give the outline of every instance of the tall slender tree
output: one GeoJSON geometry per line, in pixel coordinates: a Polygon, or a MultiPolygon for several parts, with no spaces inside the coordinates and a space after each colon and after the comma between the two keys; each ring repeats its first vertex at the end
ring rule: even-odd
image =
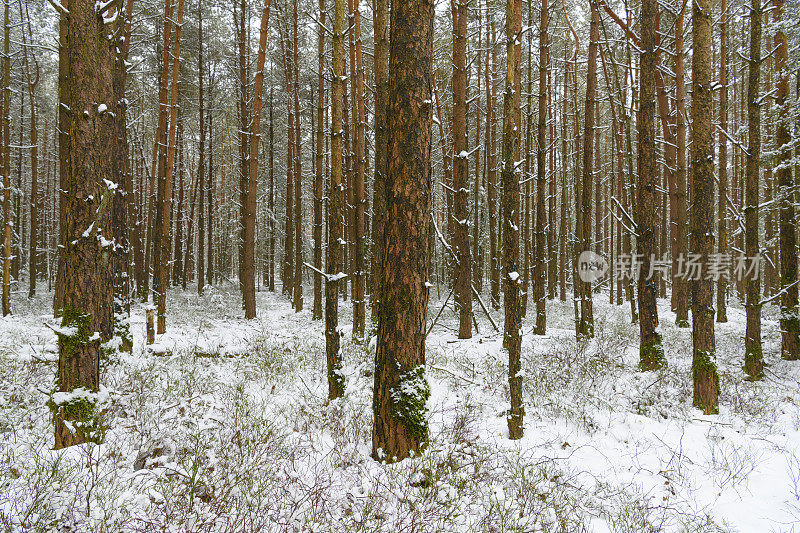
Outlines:
{"type": "Polygon", "coordinates": [[[372,231],[373,242],[372,281],[371,293],[372,297],[372,318],[375,323],[380,315],[380,284],[383,261],[384,248],[381,244],[384,235],[386,216],[386,177],[388,169],[387,151],[388,147],[387,132],[389,43],[389,14],[390,0],[376,0],[374,14],[374,58],[375,98],[375,156],[373,190],[373,208],[372,231]]]}
{"type": "Polygon", "coordinates": [[[542,0],[540,14],[539,53],[539,87],[538,102],[537,147],[536,227],[536,257],[534,277],[533,294],[536,305],[536,325],[534,329],[535,334],[543,336],[546,332],[546,293],[545,286],[547,278],[546,245],[547,219],[545,211],[545,190],[547,183],[546,163],[547,147],[546,131],[547,127],[548,87],[547,81],[549,68],[548,15],[548,0],[542,0]]]}
{"type": "Polygon", "coordinates": [[[7,0],[4,4],[4,52],[2,66],[3,80],[2,97],[0,135],[2,141],[0,159],[0,164],[3,177],[3,205],[4,223],[3,256],[2,303],[2,314],[7,317],[11,312],[10,294],[11,282],[12,230],[13,222],[11,208],[10,152],[10,106],[11,80],[10,63],[11,59],[10,50],[10,28],[9,3],[7,0]]]}
{"type": "Polygon", "coordinates": [[[364,338],[366,309],[366,263],[365,259],[366,201],[365,176],[366,138],[366,120],[364,96],[364,76],[361,29],[361,17],[358,0],[350,0],[352,4],[351,15],[355,49],[354,54],[355,84],[353,93],[354,113],[353,119],[355,123],[352,183],[353,215],[352,241],[353,245],[353,276],[352,280],[353,294],[353,336],[359,339],[364,338]]]}
{"type": "Polygon", "coordinates": [[[454,147],[453,178],[454,200],[453,212],[455,260],[454,286],[457,305],[459,309],[459,338],[468,339],[472,337],[472,294],[471,290],[472,276],[472,261],[469,243],[469,158],[467,142],[467,57],[466,59],[468,5],[466,0],[456,0],[453,4],[453,77],[452,81],[453,93],[453,139],[454,147]]]}
{"type": "Polygon", "coordinates": [[[264,66],[265,68],[267,42],[269,35],[268,25],[270,12],[271,0],[265,0],[260,23],[259,45],[256,62],[256,71],[253,96],[252,112],[247,114],[251,117],[248,153],[248,168],[247,187],[244,241],[244,258],[245,264],[243,270],[244,276],[243,285],[245,292],[245,318],[250,319],[255,318],[256,314],[255,297],[255,231],[257,203],[257,185],[260,136],[261,138],[261,112],[263,100],[264,66]]]}
{"type": "Polygon", "coordinates": [[[328,389],[328,399],[336,399],[344,395],[344,381],[341,371],[340,333],[338,323],[339,283],[344,276],[341,272],[342,250],[343,194],[343,90],[345,76],[344,72],[345,0],[334,0],[333,43],[331,104],[332,108],[331,141],[331,173],[328,192],[329,203],[327,220],[328,224],[328,241],[326,263],[326,280],[325,325],[328,389]]]}
{"type": "MultiPolygon", "coordinates": [[[[720,33],[719,96],[719,113],[720,133],[718,139],[719,169],[718,173],[719,179],[718,214],[719,240],[717,246],[718,252],[721,256],[728,253],[728,219],[727,215],[728,201],[728,168],[727,164],[728,156],[727,150],[728,144],[727,132],[728,96],[728,69],[727,65],[728,47],[728,29],[727,25],[728,15],[727,0],[721,0],[720,33]]],[[[727,322],[727,307],[728,275],[720,276],[717,284],[717,322],[723,323],[727,322]]]]}
{"type": "MultiPolygon", "coordinates": [[[[584,124],[582,155],[582,168],[579,198],[580,202],[577,211],[578,220],[577,229],[579,244],[579,255],[585,254],[592,251],[592,226],[591,205],[594,163],[593,165],[595,126],[595,102],[597,87],[597,51],[599,39],[599,13],[597,0],[590,0],[591,14],[585,101],[584,114],[585,119],[584,124]]],[[[578,336],[582,338],[589,338],[594,336],[594,329],[592,291],[591,283],[579,278],[577,280],[580,303],[580,311],[577,329],[578,336]]]]}
{"type": "MultiPolygon", "coordinates": [[[[205,241],[206,237],[204,192],[206,191],[206,182],[205,178],[206,166],[205,160],[206,144],[206,118],[204,102],[204,47],[203,38],[204,34],[203,23],[203,0],[198,0],[198,98],[199,130],[198,153],[198,169],[197,174],[199,195],[198,216],[198,246],[197,269],[197,286],[198,294],[202,296],[206,282],[205,269],[205,241]]],[[[207,216],[211,217],[210,211],[207,216]]]]}
{"type": "Polygon", "coordinates": [[[317,130],[316,139],[315,165],[313,211],[314,266],[316,270],[314,274],[314,297],[312,315],[314,319],[322,319],[322,275],[323,195],[323,188],[325,172],[324,152],[325,148],[325,81],[324,77],[325,59],[325,29],[326,13],[325,0],[319,0],[318,47],[318,77],[316,119],[316,126],[317,130]]]}
{"type": "Polygon", "coordinates": [[[521,131],[518,119],[521,100],[517,85],[520,69],[521,0],[506,0],[506,32],[507,52],[506,86],[504,98],[503,163],[502,175],[503,195],[502,209],[503,237],[503,276],[505,316],[504,335],[504,346],[508,353],[509,361],[508,373],[511,408],[508,415],[509,438],[518,440],[523,434],[524,409],[522,400],[521,349],[521,293],[519,267],[520,188],[516,162],[519,156],[521,131]]]}

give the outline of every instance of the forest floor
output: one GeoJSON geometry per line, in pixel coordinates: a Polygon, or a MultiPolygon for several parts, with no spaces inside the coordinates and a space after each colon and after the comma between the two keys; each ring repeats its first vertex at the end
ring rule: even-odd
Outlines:
{"type": "MultiPolygon", "coordinates": [[[[168,332],[152,347],[144,348],[144,306],[135,305],[130,325],[136,341],[132,354],[116,355],[102,364],[102,385],[108,394],[106,443],[54,451],[48,399],[54,387],[57,353],[50,294],[12,300],[16,314],[0,321],[0,531],[376,531],[396,532],[545,531],[693,531],[800,532],[800,363],[781,361],[775,308],[764,309],[764,355],[769,366],[765,380],[754,383],[742,379],[744,315],[741,305],[731,305],[728,324],[718,324],[717,351],[721,377],[720,416],[704,416],[692,407],[691,330],[676,328],[667,301],[660,301],[661,328],[669,367],[658,373],[638,372],[638,327],[630,323],[629,306],[609,306],[607,293],[595,296],[596,338],[584,346],[576,346],[571,303],[548,302],[548,336],[534,337],[527,322],[523,342],[525,437],[517,442],[507,439],[507,363],[500,338],[483,315],[476,315],[481,332],[469,341],[456,340],[456,316],[447,309],[427,340],[431,444],[418,458],[384,466],[370,459],[374,344],[352,342],[349,327],[344,328],[345,398],[328,403],[322,322],[312,321],[309,309],[295,315],[285,297],[264,292],[258,294],[258,319],[245,322],[235,286],[211,289],[201,298],[194,292],[172,292],[168,304],[168,332]]],[[[350,325],[350,302],[342,302],[342,324],[350,325]]],[[[432,301],[429,324],[441,306],[432,301]]]]}

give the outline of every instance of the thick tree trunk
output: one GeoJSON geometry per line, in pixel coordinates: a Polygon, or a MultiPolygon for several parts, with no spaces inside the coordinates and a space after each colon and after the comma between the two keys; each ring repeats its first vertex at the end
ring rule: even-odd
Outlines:
{"type": "Polygon", "coordinates": [[[244,259],[245,263],[242,269],[244,276],[243,285],[245,300],[245,319],[252,319],[256,317],[255,294],[255,233],[257,202],[257,187],[259,152],[261,113],[263,98],[264,66],[265,66],[269,16],[271,0],[265,0],[261,18],[260,27],[259,45],[256,62],[256,72],[253,96],[253,104],[252,113],[247,113],[250,117],[250,130],[248,151],[247,182],[247,191],[245,207],[244,234],[244,259]]]}
{"type": "MultiPolygon", "coordinates": [[[[749,140],[746,164],[746,204],[744,209],[745,219],[745,256],[751,258],[757,258],[760,253],[759,231],[760,173],[761,133],[761,120],[759,103],[762,24],[763,15],[760,0],[752,0],[750,15],[751,20],[748,83],[748,134],[749,140]]],[[[746,306],[745,361],[744,369],[750,379],[760,379],[763,375],[764,367],[761,340],[761,309],[760,272],[757,270],[745,278],[746,288],[746,306]]],[[[720,226],[724,226],[724,220],[720,220],[720,226]]]]}
{"type": "Polygon", "coordinates": [[[638,277],[638,287],[640,322],[640,369],[645,371],[656,370],[666,364],[658,327],[658,315],[656,301],[659,278],[658,274],[652,275],[652,261],[656,259],[656,229],[654,208],[656,201],[656,188],[658,184],[655,137],[655,80],[657,65],[656,57],[658,9],[657,0],[642,0],[642,50],[640,64],[639,112],[637,118],[638,148],[638,160],[639,166],[636,205],[637,250],[642,262],[638,277]]]}
{"type": "Polygon", "coordinates": [[[110,248],[102,244],[112,236],[102,234],[103,229],[111,226],[111,201],[116,189],[107,185],[116,182],[114,157],[117,151],[115,114],[119,112],[114,89],[114,72],[115,54],[108,37],[113,28],[103,23],[103,14],[96,12],[94,0],[69,0],[67,13],[62,14],[63,41],[59,51],[59,59],[64,77],[60,79],[60,111],[68,158],[62,160],[60,171],[62,196],[60,204],[62,241],[68,244],[61,250],[59,315],[63,321],[59,333],[59,362],[56,387],[64,395],[52,396],[56,449],[91,441],[98,442],[103,439],[98,402],[100,348],[101,338],[93,333],[104,329],[113,319],[113,288],[115,263],[110,248]],[[70,398],[69,393],[76,389],[84,389],[89,393],[84,399],[70,398]]]}
{"type": "Polygon", "coordinates": [[[706,278],[709,259],[714,250],[714,203],[715,193],[713,167],[712,76],[711,54],[712,46],[711,3],[707,0],[696,0],[692,5],[693,39],[692,78],[692,103],[691,116],[693,128],[692,159],[692,201],[690,247],[703,267],[699,279],[690,280],[692,291],[694,405],[706,414],[718,414],[719,379],[716,366],[713,295],[713,281],[706,278]]]}
{"type": "Polygon", "coordinates": [[[373,408],[374,418],[372,454],[375,459],[391,462],[404,459],[419,452],[428,440],[426,402],[430,392],[425,377],[425,330],[429,290],[428,282],[430,250],[429,232],[431,212],[431,188],[430,163],[431,149],[434,5],[432,0],[392,2],[388,108],[388,140],[387,217],[384,242],[385,260],[381,283],[381,310],[379,319],[373,408]]]}
{"type": "MultiPolygon", "coordinates": [[[[780,229],[781,315],[780,323],[782,335],[782,358],[789,360],[800,360],[800,311],[798,307],[798,290],[797,221],[795,209],[796,187],[792,180],[792,169],[789,163],[792,157],[788,102],[789,92],[788,73],[785,71],[788,57],[788,47],[787,38],[784,32],[778,31],[775,36],[776,54],[776,69],[778,73],[776,103],[779,110],[776,143],[779,151],[777,176],[782,200],[780,204],[780,229]]],[[[775,10],[775,19],[778,23],[782,18],[784,10],[784,0],[774,0],[775,10]]]]}

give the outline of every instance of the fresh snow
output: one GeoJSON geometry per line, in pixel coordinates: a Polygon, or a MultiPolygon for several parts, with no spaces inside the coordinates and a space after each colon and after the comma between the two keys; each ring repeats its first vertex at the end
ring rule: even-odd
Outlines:
{"type": "MultiPolygon", "coordinates": [[[[111,356],[101,364],[102,396],[109,428],[104,443],[54,451],[49,400],[67,401],[89,392],[60,393],[54,390],[59,322],[51,317],[52,293],[29,299],[14,293],[15,314],[0,320],[0,515],[6,530],[15,531],[349,531],[676,531],[792,531],[800,520],[800,364],[779,359],[778,310],[770,304],[764,307],[763,337],[768,376],[761,382],[744,382],[742,369],[745,316],[739,303],[728,308],[729,323],[717,325],[717,345],[722,391],[719,416],[705,416],[692,407],[691,330],[676,328],[667,300],[658,303],[668,368],[659,373],[638,372],[638,326],[630,323],[629,306],[609,306],[606,293],[595,297],[596,339],[576,347],[572,302],[548,302],[548,335],[532,335],[533,308],[523,326],[522,376],[525,407],[525,437],[517,442],[507,439],[507,358],[501,338],[482,313],[476,315],[480,331],[469,340],[457,340],[458,316],[449,305],[427,338],[426,379],[432,388],[428,404],[431,443],[419,457],[391,466],[371,460],[372,394],[375,341],[353,342],[349,301],[339,303],[345,397],[328,403],[323,321],[312,321],[309,309],[296,314],[284,297],[258,292],[258,318],[243,320],[238,292],[234,285],[208,288],[201,298],[193,291],[169,293],[166,331],[154,346],[144,347],[146,305],[135,304],[130,321],[134,353],[111,356]]],[[[429,324],[447,297],[446,288],[431,289],[429,324]]],[[[502,329],[502,310],[490,311],[502,329]]]]}

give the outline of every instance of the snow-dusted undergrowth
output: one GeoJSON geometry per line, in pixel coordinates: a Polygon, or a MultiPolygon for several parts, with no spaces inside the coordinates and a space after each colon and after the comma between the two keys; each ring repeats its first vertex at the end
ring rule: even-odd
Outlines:
{"type": "Polygon", "coordinates": [[[719,417],[705,417],[691,407],[691,331],[676,329],[667,307],[660,308],[668,368],[660,373],[638,373],[637,327],[630,324],[626,307],[613,307],[596,297],[597,338],[585,346],[575,346],[571,305],[558,302],[548,304],[549,335],[535,338],[526,326],[523,348],[524,391],[526,402],[525,438],[515,442],[506,439],[507,367],[500,336],[479,316],[480,334],[470,341],[456,341],[453,311],[446,311],[428,340],[431,443],[422,456],[389,467],[370,460],[373,355],[367,344],[344,343],[347,396],[328,405],[322,323],[312,322],[308,311],[295,315],[282,297],[260,292],[258,319],[243,321],[238,294],[232,286],[198,298],[193,292],[171,294],[167,334],[150,350],[144,350],[143,307],[133,312],[134,353],[104,362],[102,382],[110,394],[105,444],[54,452],[48,398],[54,383],[56,349],[49,295],[14,300],[16,316],[0,320],[0,531],[498,531],[800,531],[800,364],[781,361],[774,309],[765,309],[764,352],[769,365],[766,380],[755,384],[742,380],[744,315],[739,307],[729,309],[730,323],[718,326],[717,346],[722,385],[719,417]]]}

